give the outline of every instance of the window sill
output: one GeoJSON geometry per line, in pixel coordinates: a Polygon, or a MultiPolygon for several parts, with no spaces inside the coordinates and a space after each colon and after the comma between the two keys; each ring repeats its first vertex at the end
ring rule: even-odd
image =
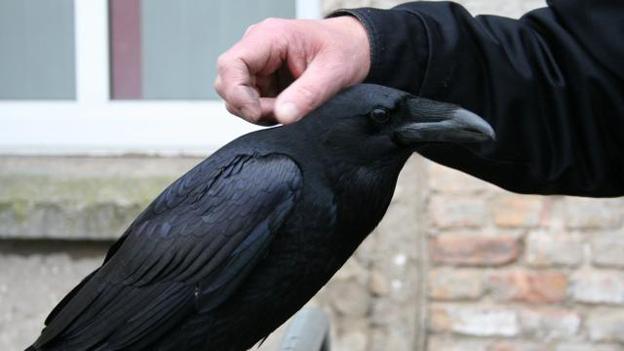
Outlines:
{"type": "Polygon", "coordinates": [[[194,157],[176,158],[134,156],[118,157],[18,157],[2,156],[0,162],[0,220],[3,225],[0,231],[0,239],[46,239],[69,240],[113,240],[119,237],[135,217],[169,184],[202,160],[194,157]]]}

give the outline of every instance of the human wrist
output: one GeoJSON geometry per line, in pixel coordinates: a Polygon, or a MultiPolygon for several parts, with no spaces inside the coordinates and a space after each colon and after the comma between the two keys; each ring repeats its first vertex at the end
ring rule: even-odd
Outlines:
{"type": "Polygon", "coordinates": [[[427,30],[422,20],[417,12],[400,6],[392,9],[360,8],[338,10],[328,15],[329,18],[344,17],[356,18],[367,32],[370,49],[370,68],[364,82],[374,83],[393,87],[418,94],[428,68],[429,60],[429,46],[427,30]]]}
{"type": "Polygon", "coordinates": [[[355,16],[346,15],[325,19],[323,22],[334,31],[340,31],[345,40],[340,44],[341,48],[347,55],[346,59],[351,63],[353,77],[349,83],[354,84],[362,82],[367,76],[370,70],[371,62],[371,50],[368,32],[362,23],[355,16]]]}

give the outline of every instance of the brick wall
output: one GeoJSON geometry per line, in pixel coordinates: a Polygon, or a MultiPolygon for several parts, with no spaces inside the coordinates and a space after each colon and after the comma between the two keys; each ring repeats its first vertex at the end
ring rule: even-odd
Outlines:
{"type": "Polygon", "coordinates": [[[428,162],[430,189],[426,204],[428,221],[427,238],[430,268],[427,280],[428,306],[428,350],[623,350],[624,345],[624,199],[587,199],[557,196],[525,196],[512,194],[455,171],[428,162]]]}

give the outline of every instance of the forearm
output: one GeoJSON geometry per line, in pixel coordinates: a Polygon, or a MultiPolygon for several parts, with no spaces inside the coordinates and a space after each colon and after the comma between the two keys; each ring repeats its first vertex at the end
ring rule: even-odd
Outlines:
{"type": "Polygon", "coordinates": [[[485,117],[495,127],[498,142],[476,148],[441,145],[428,145],[419,150],[422,154],[436,161],[462,170],[512,191],[549,194],[553,193],[595,196],[616,196],[624,194],[624,176],[622,152],[624,135],[624,107],[622,82],[580,42],[578,37],[568,31],[550,8],[537,10],[518,20],[492,16],[473,17],[456,3],[407,3],[391,10],[358,9],[348,12],[359,18],[367,29],[371,43],[371,70],[367,81],[395,87],[430,98],[456,103],[485,117]]]}

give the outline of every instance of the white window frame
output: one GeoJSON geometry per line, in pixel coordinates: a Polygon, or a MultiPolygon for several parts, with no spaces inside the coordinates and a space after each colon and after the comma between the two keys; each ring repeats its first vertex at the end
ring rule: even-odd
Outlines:
{"type": "MultiPolygon", "coordinates": [[[[37,100],[0,100],[0,154],[19,155],[113,155],[133,153],[167,155],[178,154],[205,155],[238,136],[259,128],[229,115],[220,100],[112,100],[110,96],[108,8],[108,0],[74,0],[75,21],[76,99],[71,101],[37,100]]],[[[296,0],[296,18],[321,18],[320,0],[296,0]]]]}

